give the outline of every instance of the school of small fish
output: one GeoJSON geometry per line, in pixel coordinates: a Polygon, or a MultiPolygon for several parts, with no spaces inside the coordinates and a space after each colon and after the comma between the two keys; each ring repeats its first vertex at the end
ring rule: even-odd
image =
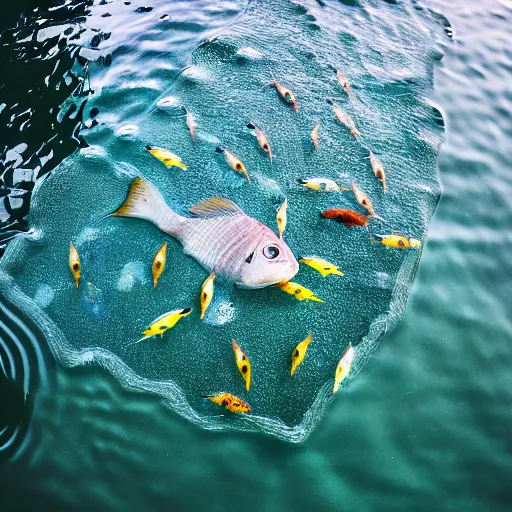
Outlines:
{"type": "MultiPolygon", "coordinates": [[[[111,215],[142,219],[150,222],[182,244],[184,252],[192,257],[210,273],[200,288],[200,319],[203,320],[214,296],[216,277],[246,288],[260,288],[274,285],[299,301],[323,302],[313,291],[291,280],[299,271],[299,262],[310,267],[325,277],[331,275],[343,276],[337,265],[318,257],[301,257],[298,262],[283,238],[287,223],[288,202],[285,198],[276,215],[279,238],[271,229],[245,214],[237,205],[227,199],[217,197],[205,199],[190,209],[190,216],[182,216],[170,208],[157,188],[151,183],[138,177],[131,182],[125,201],[111,215]]],[[[329,192],[352,191],[358,204],[366,210],[367,216],[354,210],[335,207],[322,211],[320,216],[343,224],[348,227],[367,227],[372,218],[383,219],[376,215],[370,197],[353,182],[350,187],[343,187],[329,178],[316,177],[307,179],[299,178],[298,183],[311,190],[329,192]]],[[[163,334],[192,312],[190,306],[167,312],[155,319],[143,332],[143,336],[131,345],[163,334]]],[[[251,406],[236,395],[226,392],[202,396],[228,411],[241,414],[251,412],[251,406]]],[[[350,373],[357,351],[349,344],[336,364],[332,392],[336,393],[344,380],[350,373]]],[[[370,234],[372,241],[396,249],[420,248],[422,241],[397,234],[370,234]]],[[[246,391],[250,392],[252,372],[251,362],[234,339],[232,343],[236,366],[244,382],[246,391]]],[[[146,144],[145,150],[169,167],[187,168],[179,156],[166,149],[146,144]]],[[[291,357],[290,376],[303,364],[313,336],[310,332],[307,337],[293,348],[291,357]]],[[[251,177],[241,159],[219,145],[215,151],[223,155],[228,165],[252,183],[251,177]]],[[[152,266],[153,284],[155,288],[166,267],[167,241],[154,256],[152,266]]],[[[353,119],[336,104],[328,98],[336,118],[357,138],[362,137],[353,119]]],[[[79,255],[75,246],[70,242],[69,267],[77,289],[83,271],[79,255]]],[[[299,110],[294,93],[278,81],[270,69],[272,84],[283,101],[299,110]]],[[[273,156],[269,142],[262,129],[251,122],[246,125],[256,137],[259,145],[273,163],[273,156]]],[[[368,149],[370,164],[374,175],[382,183],[383,193],[387,192],[386,174],[380,160],[368,149]]],[[[185,108],[186,123],[192,139],[196,143],[196,121],[194,115],[185,108]]],[[[349,81],[341,72],[336,71],[337,80],[349,97],[353,94],[349,81]]],[[[315,150],[320,150],[319,137],[320,123],[316,123],[309,136],[315,150]]]]}

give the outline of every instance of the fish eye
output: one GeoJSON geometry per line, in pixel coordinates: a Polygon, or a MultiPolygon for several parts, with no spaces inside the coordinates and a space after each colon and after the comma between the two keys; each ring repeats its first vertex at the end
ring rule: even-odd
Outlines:
{"type": "Polygon", "coordinates": [[[263,250],[263,255],[268,259],[274,259],[278,257],[280,253],[280,251],[278,247],[274,245],[267,245],[263,250]]]}

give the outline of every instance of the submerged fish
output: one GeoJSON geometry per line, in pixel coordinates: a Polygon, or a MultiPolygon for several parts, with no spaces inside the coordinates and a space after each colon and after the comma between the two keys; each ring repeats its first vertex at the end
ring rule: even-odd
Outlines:
{"type": "Polygon", "coordinates": [[[271,163],[273,158],[269,143],[266,137],[262,131],[253,124],[251,123],[250,123],[246,125],[250,129],[251,129],[255,130],[255,134],[257,138],[257,140],[260,146],[269,156],[271,163]]]}
{"type": "Polygon", "coordinates": [[[307,338],[298,344],[295,348],[292,354],[291,361],[291,370],[290,375],[293,375],[297,368],[302,362],[306,354],[308,346],[312,339],[312,334],[310,333],[307,338]]]}
{"type": "Polygon", "coordinates": [[[250,405],[234,395],[229,393],[219,393],[215,395],[202,395],[202,397],[210,400],[216,404],[223,407],[228,410],[232,412],[239,413],[248,413],[251,409],[250,405]]]}
{"type": "Polygon", "coordinates": [[[324,178],[312,178],[307,180],[303,179],[297,179],[298,183],[302,184],[307,188],[318,191],[332,192],[336,192],[342,190],[349,190],[339,186],[337,183],[330,179],[324,178]]]}
{"type": "Polygon", "coordinates": [[[355,126],[355,124],[351,117],[330,100],[327,102],[332,105],[334,113],[339,121],[344,125],[349,128],[351,134],[357,137],[361,135],[355,126]]]}
{"type": "Polygon", "coordinates": [[[374,173],[377,178],[381,181],[383,188],[385,194],[387,190],[386,181],[386,177],[385,172],[381,163],[379,159],[370,151],[370,162],[374,173]]]}
{"type": "Polygon", "coordinates": [[[195,141],[195,132],[196,124],[193,116],[187,109],[186,111],[186,120],[187,128],[188,126],[193,141],[195,141]]]}
{"type": "Polygon", "coordinates": [[[359,189],[355,183],[356,182],[352,182],[352,189],[356,198],[356,199],[360,205],[367,209],[371,216],[376,216],[371,202],[368,196],[363,191],[359,189]]]}
{"type": "Polygon", "coordinates": [[[165,268],[166,258],[166,252],[168,244],[166,241],[156,254],[153,261],[152,267],[152,271],[154,286],[155,288],[157,285],[158,279],[163,272],[165,268]]]}
{"type": "Polygon", "coordinates": [[[153,321],[147,329],[143,333],[144,337],[137,341],[139,342],[150,337],[158,335],[162,336],[168,330],[175,326],[178,321],[182,318],[187,316],[192,312],[191,308],[184,308],[171,311],[165,313],[153,321]]]}
{"type": "Polygon", "coordinates": [[[196,216],[192,218],[179,215],[171,209],[155,186],[139,177],[132,181],[126,199],[113,215],[140,218],[154,223],[163,231],[178,239],[182,243],[185,253],[191,256],[210,272],[214,270],[217,276],[247,288],[259,288],[290,280],[297,274],[299,265],[286,243],[281,240],[267,227],[247,215],[237,206],[229,200],[221,198],[210,198],[199,203],[190,210],[196,216]]]}
{"type": "Polygon", "coordinates": [[[183,164],[180,157],[176,155],[165,149],[152,146],[146,144],[145,149],[156,158],[164,163],[168,168],[174,166],[178,167],[186,171],[187,166],[183,164]]]}
{"type": "Polygon", "coordinates": [[[287,199],[285,199],[285,200],[279,209],[276,216],[277,223],[280,236],[281,240],[287,224],[287,199]]]}
{"type": "Polygon", "coordinates": [[[350,342],[347,349],[340,359],[338,363],[336,368],[334,384],[333,389],[333,394],[337,392],[341,383],[346,377],[349,374],[354,357],[355,352],[350,342]]]}
{"type": "Polygon", "coordinates": [[[297,112],[299,108],[296,102],[295,97],[292,91],[284,86],[278,83],[273,74],[271,69],[270,71],[272,78],[272,83],[275,87],[279,94],[285,102],[293,105],[297,112]]]}
{"type": "Polygon", "coordinates": [[[214,292],[214,286],[215,272],[212,272],[208,278],[204,282],[201,289],[200,303],[201,305],[200,319],[203,319],[206,312],[212,300],[214,292]]]}
{"type": "Polygon", "coordinates": [[[278,283],[277,286],[287,293],[294,296],[298,300],[309,300],[319,302],[324,302],[324,301],[315,296],[313,292],[299,284],[287,281],[278,283]]]}
{"type": "Polygon", "coordinates": [[[71,272],[76,284],[76,288],[80,287],[79,286],[79,281],[81,277],[81,265],[79,256],[78,252],[74,246],[72,242],[70,242],[69,265],[71,272]]]}
{"type": "Polygon", "coordinates": [[[246,386],[246,391],[250,391],[251,377],[251,365],[249,360],[246,355],[241,349],[233,339],[232,344],[234,352],[236,364],[241,374],[244,379],[246,386]]]}
{"type": "Polygon", "coordinates": [[[324,277],[331,274],[342,276],[345,275],[339,271],[338,267],[332,264],[325,260],[318,258],[309,258],[308,257],[299,259],[299,261],[315,269],[324,277]]]}
{"type": "Polygon", "coordinates": [[[323,211],[320,216],[327,219],[335,220],[336,222],[345,224],[348,227],[362,226],[366,226],[369,222],[369,218],[362,214],[353,210],[337,208],[333,208],[323,211]]]}
{"type": "Polygon", "coordinates": [[[319,148],[318,134],[320,125],[319,123],[317,124],[316,124],[311,133],[311,138],[313,142],[314,148],[318,150],[319,148]]]}
{"type": "Polygon", "coordinates": [[[399,249],[403,249],[416,248],[421,246],[421,241],[413,238],[407,239],[405,236],[397,234],[383,235],[373,234],[374,241],[375,241],[387,246],[399,249]]]}
{"type": "Polygon", "coordinates": [[[339,71],[336,72],[338,73],[336,73],[338,81],[341,87],[343,87],[347,94],[350,94],[350,85],[348,81],[344,75],[339,71]]]}
{"type": "Polygon", "coordinates": [[[228,163],[232,169],[245,175],[249,183],[251,183],[251,179],[243,163],[234,155],[223,148],[219,146],[214,150],[218,153],[223,153],[228,163]]]}

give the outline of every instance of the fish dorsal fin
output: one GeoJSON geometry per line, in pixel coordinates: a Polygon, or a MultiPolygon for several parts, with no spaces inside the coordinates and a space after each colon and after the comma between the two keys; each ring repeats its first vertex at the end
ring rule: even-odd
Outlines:
{"type": "Polygon", "coordinates": [[[245,213],[235,204],[228,199],[216,197],[206,199],[191,207],[190,212],[196,215],[206,217],[228,217],[243,214],[245,213]]]}

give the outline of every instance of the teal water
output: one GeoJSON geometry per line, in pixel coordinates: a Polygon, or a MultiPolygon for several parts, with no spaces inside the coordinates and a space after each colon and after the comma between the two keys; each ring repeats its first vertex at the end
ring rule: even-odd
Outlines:
{"type": "Polygon", "coordinates": [[[162,408],[157,399],[128,392],[119,387],[109,374],[90,367],[58,372],[51,395],[43,396],[34,414],[32,430],[23,453],[7,467],[3,480],[10,510],[45,503],[62,508],[81,508],[82,503],[102,509],[187,508],[229,509],[236,508],[275,510],[320,507],[330,510],[507,510],[510,506],[508,483],[510,472],[510,334],[510,239],[510,140],[512,132],[510,120],[510,13],[506,4],[470,5],[460,2],[441,7],[455,29],[456,37],[435,73],[436,86],[434,99],[445,112],[447,131],[439,162],[444,195],[433,221],[404,319],[396,330],[385,336],[369,363],[345,391],[341,400],[333,401],[321,423],[303,445],[291,446],[268,437],[234,433],[220,434],[203,431],[162,408]]]}

